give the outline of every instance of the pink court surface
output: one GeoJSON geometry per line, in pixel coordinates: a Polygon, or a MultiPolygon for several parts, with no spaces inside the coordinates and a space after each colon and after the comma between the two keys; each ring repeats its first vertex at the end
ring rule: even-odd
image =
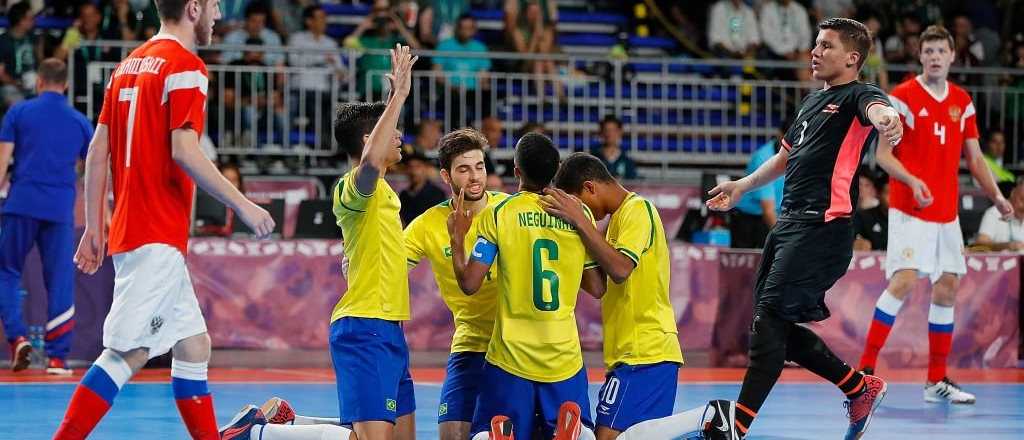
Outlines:
{"type": "MultiPolygon", "coordinates": [[[[1020,439],[1024,433],[1024,370],[954,370],[949,372],[964,388],[978,395],[977,405],[928,404],[921,399],[924,370],[894,370],[879,372],[890,383],[889,392],[864,439],[979,439],[1020,439]]],[[[788,367],[754,424],[747,440],[818,439],[841,439],[847,423],[841,397],[834,387],[803,370],[788,367]]],[[[245,403],[261,403],[271,396],[280,396],[290,401],[299,412],[319,416],[336,416],[338,412],[333,370],[300,367],[296,369],[213,369],[209,374],[219,420],[223,424],[245,403]]],[[[60,420],[67,402],[82,371],[71,377],[53,377],[34,370],[16,374],[6,371],[0,372],[0,402],[4,403],[5,417],[0,418],[0,439],[49,439],[60,420]]],[[[116,398],[114,407],[90,438],[100,439],[187,438],[173,403],[166,369],[146,369],[135,377],[116,398]]],[[[676,411],[701,406],[711,399],[736,397],[744,371],[740,369],[684,368],[680,372],[676,411]]],[[[444,369],[420,368],[412,372],[416,386],[418,439],[437,439],[436,414],[444,369]]],[[[592,404],[604,375],[601,370],[592,368],[589,372],[592,404]]]]}

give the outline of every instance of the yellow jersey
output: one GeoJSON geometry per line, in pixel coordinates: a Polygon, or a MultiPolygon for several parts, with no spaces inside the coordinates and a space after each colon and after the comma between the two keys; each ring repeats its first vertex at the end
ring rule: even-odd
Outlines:
{"type": "Polygon", "coordinates": [[[574,311],[584,269],[598,266],[588,254],[574,226],[544,212],[539,202],[540,197],[537,193],[520,192],[480,213],[479,238],[496,245],[499,289],[494,329],[486,354],[487,361],[516,376],[539,382],[557,382],[570,378],[582,368],[583,362],[574,311]]]}
{"type": "Polygon", "coordinates": [[[630,276],[621,284],[614,283],[609,277],[606,292],[601,301],[604,341],[603,351],[606,367],[610,369],[619,364],[637,365],[664,362],[683,362],[673,308],[669,298],[670,258],[667,240],[660,216],[652,203],[631,192],[609,220],[606,238],[609,244],[634,262],[635,267],[630,276]]]}
{"type": "Polygon", "coordinates": [[[399,216],[400,204],[398,196],[383,178],[378,179],[373,194],[361,194],[355,184],[355,169],[344,175],[335,186],[333,193],[333,211],[343,235],[345,255],[349,263],[347,276],[348,288],[334,308],[331,318],[331,323],[343,317],[376,318],[386,320],[401,321],[410,319],[408,276],[401,220],[399,216]]]}
{"type": "MultiPolygon", "coordinates": [[[[451,346],[451,352],[485,352],[493,330],[497,290],[496,269],[492,267],[479,291],[473,295],[464,295],[454,275],[447,219],[452,210],[451,199],[429,209],[412,221],[406,228],[404,234],[409,267],[414,267],[425,257],[429,262],[443,300],[453,314],[455,329],[451,346]]],[[[476,239],[481,216],[477,215],[473,220],[466,237],[465,245],[468,253],[476,239]]],[[[492,206],[508,198],[508,194],[488,191],[487,205],[492,206]]]]}

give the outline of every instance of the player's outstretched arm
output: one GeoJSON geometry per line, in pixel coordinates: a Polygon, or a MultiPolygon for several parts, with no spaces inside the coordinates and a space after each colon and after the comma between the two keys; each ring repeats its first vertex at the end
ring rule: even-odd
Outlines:
{"type": "Polygon", "coordinates": [[[709,208],[716,211],[727,211],[733,208],[739,201],[743,194],[768,183],[783,175],[788,161],[789,151],[785,148],[781,148],[776,154],[762,164],[759,168],[749,175],[736,181],[731,181],[720,184],[710,190],[708,194],[713,197],[705,203],[709,208]]]}
{"type": "Polygon", "coordinates": [[[204,156],[199,147],[198,133],[190,128],[180,128],[171,131],[172,158],[196,183],[200,187],[220,201],[234,210],[245,224],[249,226],[258,238],[264,238],[270,235],[274,230],[275,222],[268,212],[246,198],[220,173],[211,161],[204,156]]]}
{"type": "Polygon", "coordinates": [[[464,245],[466,236],[472,222],[473,215],[464,205],[464,188],[454,200],[453,210],[449,215],[447,225],[450,237],[450,243],[452,254],[453,269],[460,288],[466,295],[472,295],[479,290],[497,254],[497,246],[481,237],[477,241],[472,251],[472,255],[468,256],[464,245]]]}
{"type": "Polygon", "coordinates": [[[972,175],[978,182],[987,196],[996,206],[1003,218],[1007,218],[1013,214],[1013,207],[1009,202],[1001,193],[994,177],[990,169],[984,159],[978,138],[966,139],[964,143],[966,160],[969,169],[972,175]]]}
{"type": "Polygon", "coordinates": [[[893,153],[893,146],[886,142],[878,142],[875,153],[876,161],[886,173],[908,186],[912,190],[919,207],[923,208],[928,206],[932,203],[933,198],[927,185],[920,179],[910,173],[893,153]]]}
{"type": "MultiPolygon", "coordinates": [[[[615,283],[623,283],[630,275],[635,267],[634,262],[619,251],[613,248],[585,213],[581,201],[556,188],[545,188],[545,195],[540,202],[546,212],[562,219],[575,227],[589,254],[600,266],[604,273],[608,275],[615,283]]],[[[606,284],[601,276],[601,285],[606,284]]],[[[589,289],[584,289],[593,294],[589,289]]]]}
{"type": "Polygon", "coordinates": [[[82,272],[89,274],[95,273],[102,263],[104,257],[105,237],[104,212],[107,177],[109,168],[109,148],[108,127],[104,124],[98,124],[90,144],[85,163],[84,185],[85,229],[74,259],[77,266],[82,272]]]}
{"type": "Polygon", "coordinates": [[[402,108],[410,91],[411,83],[411,70],[418,58],[411,56],[409,46],[398,45],[391,50],[392,72],[386,76],[391,85],[391,91],[385,110],[369,135],[361,157],[359,165],[355,173],[355,184],[358,191],[363,194],[372,194],[376,186],[377,181],[389,165],[388,158],[391,154],[393,136],[398,123],[402,108]]]}

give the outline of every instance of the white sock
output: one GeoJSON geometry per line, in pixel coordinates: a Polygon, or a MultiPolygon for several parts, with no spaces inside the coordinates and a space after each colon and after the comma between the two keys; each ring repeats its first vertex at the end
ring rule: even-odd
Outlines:
{"type": "Polygon", "coordinates": [[[94,366],[102,369],[107,374],[117,387],[120,390],[128,381],[133,374],[131,367],[127,363],[121,356],[112,350],[106,349],[100,355],[94,362],[94,366]]]}
{"type": "Polygon", "coordinates": [[[704,423],[704,416],[706,407],[699,407],[663,418],[644,421],[629,428],[620,435],[617,440],[669,440],[693,434],[702,430],[704,423]]]}
{"type": "Polygon", "coordinates": [[[471,440],[489,440],[489,431],[483,431],[473,436],[471,440]]]}
{"type": "Polygon", "coordinates": [[[317,417],[298,415],[296,413],[294,421],[291,425],[341,425],[340,418],[317,417]]]}
{"type": "Polygon", "coordinates": [[[590,428],[584,425],[581,428],[581,432],[578,440],[597,440],[594,431],[590,428]]]}
{"type": "Polygon", "coordinates": [[[340,426],[323,424],[299,426],[291,425],[283,425],[267,424],[254,426],[250,434],[250,438],[265,440],[348,440],[353,431],[340,426]]]}

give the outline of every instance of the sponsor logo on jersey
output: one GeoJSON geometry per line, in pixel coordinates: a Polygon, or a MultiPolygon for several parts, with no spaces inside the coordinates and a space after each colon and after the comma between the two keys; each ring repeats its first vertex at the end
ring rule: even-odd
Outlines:
{"type": "Polygon", "coordinates": [[[919,112],[917,116],[920,117],[928,117],[929,115],[929,113],[926,108],[922,108],[920,112],[919,112]]]}
{"type": "Polygon", "coordinates": [[[841,107],[837,104],[827,104],[823,110],[824,113],[830,113],[834,114],[839,112],[839,107],[841,107]]]}

